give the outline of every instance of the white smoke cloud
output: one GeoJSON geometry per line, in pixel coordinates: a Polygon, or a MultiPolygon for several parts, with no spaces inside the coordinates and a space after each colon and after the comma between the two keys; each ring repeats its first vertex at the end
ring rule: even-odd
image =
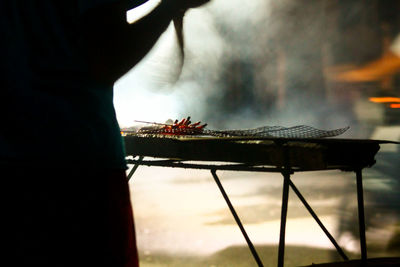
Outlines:
{"type": "MultiPolygon", "coordinates": [[[[331,128],[350,126],[353,120],[343,108],[339,112],[333,107],[327,105],[312,91],[303,91],[318,79],[323,79],[321,65],[312,65],[313,58],[307,59],[311,55],[320,53],[321,32],[327,31],[320,24],[329,13],[327,1],[312,1],[314,5],[304,5],[305,1],[286,0],[282,1],[262,0],[243,1],[239,0],[215,0],[204,7],[191,10],[186,14],[184,23],[185,45],[185,59],[183,71],[177,83],[173,83],[179,63],[177,42],[172,24],[167,30],[150,53],[143,60],[116,84],[115,103],[118,120],[122,126],[130,126],[137,120],[162,121],[190,116],[195,120],[207,122],[212,128],[249,128],[264,125],[276,125],[289,126],[304,124],[316,127],[331,128]],[[280,90],[277,55],[284,50],[286,54],[286,63],[290,68],[290,76],[285,76],[285,109],[278,108],[280,90]],[[229,103],[232,94],[238,94],[233,102],[229,103]]],[[[314,89],[323,91],[327,88],[314,89]]]]}

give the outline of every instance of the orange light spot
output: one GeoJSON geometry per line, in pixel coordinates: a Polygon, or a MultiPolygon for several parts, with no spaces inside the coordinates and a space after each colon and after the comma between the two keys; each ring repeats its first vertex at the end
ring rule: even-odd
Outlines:
{"type": "Polygon", "coordinates": [[[396,97],[371,97],[368,99],[372,102],[377,103],[400,103],[400,98],[396,97]]]}
{"type": "Polygon", "coordinates": [[[396,103],[394,104],[390,104],[390,108],[400,108],[400,103],[396,103]]]}

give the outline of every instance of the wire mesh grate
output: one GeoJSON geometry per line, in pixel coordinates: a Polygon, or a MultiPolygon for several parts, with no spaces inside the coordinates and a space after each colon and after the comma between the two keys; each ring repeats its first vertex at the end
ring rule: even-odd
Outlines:
{"type": "MultiPolygon", "coordinates": [[[[302,125],[290,127],[276,126],[265,126],[251,129],[229,130],[213,130],[203,129],[199,131],[191,129],[180,129],[176,137],[193,136],[193,135],[200,136],[229,137],[266,137],[289,138],[317,138],[332,137],[340,135],[347,131],[349,127],[342,128],[331,130],[323,130],[315,128],[310,126],[302,125]]],[[[147,127],[139,130],[136,134],[145,135],[165,135],[165,129],[157,127],[147,127]]],[[[167,135],[175,135],[169,133],[167,135]]]]}
{"type": "Polygon", "coordinates": [[[260,127],[252,129],[240,130],[214,131],[216,130],[204,130],[203,134],[214,136],[239,136],[246,137],[244,136],[267,137],[292,138],[317,138],[332,137],[337,136],[342,134],[350,128],[348,127],[331,130],[323,130],[315,128],[310,126],[302,125],[297,126],[290,127],[274,126],[268,126],[260,127]]]}

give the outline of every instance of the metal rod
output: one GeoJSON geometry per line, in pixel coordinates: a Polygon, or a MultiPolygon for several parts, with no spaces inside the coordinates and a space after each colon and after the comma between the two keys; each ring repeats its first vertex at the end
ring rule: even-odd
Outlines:
{"type": "Polygon", "coordinates": [[[292,189],[309,212],[314,219],[324,232],[335,247],[337,251],[343,259],[347,261],[349,259],[346,255],[333,237],[322,223],[316,214],[308,203],[294,184],[291,180],[289,182],[292,189]]]}
{"type": "MultiPolygon", "coordinates": [[[[178,160],[144,160],[139,162],[138,160],[131,160],[126,160],[127,164],[137,164],[141,165],[162,167],[181,168],[193,169],[212,170],[222,170],[235,171],[258,172],[282,172],[282,167],[266,167],[261,165],[259,166],[255,165],[241,164],[227,164],[223,165],[213,164],[202,164],[184,163],[178,160]]],[[[300,169],[294,169],[292,170],[298,172],[303,171],[307,171],[300,169]]]]}
{"type": "Polygon", "coordinates": [[[361,169],[356,169],[357,192],[358,207],[359,227],[360,239],[361,257],[362,261],[366,261],[367,259],[366,238],[365,218],[364,209],[363,188],[362,177],[362,173],[361,169]]]}
{"type": "Polygon", "coordinates": [[[133,166],[129,173],[127,177],[128,182],[129,181],[137,169],[141,163],[144,157],[145,156],[139,156],[139,157],[136,164],[133,166]]]}
{"type": "Polygon", "coordinates": [[[212,175],[225,200],[233,216],[243,235],[254,258],[257,263],[258,267],[263,267],[263,266],[262,262],[257,253],[253,245],[244,228],[233,206],[230,201],[228,196],[225,191],[216,173],[216,169],[212,169],[211,172],[212,175]]]}
{"type": "Polygon", "coordinates": [[[282,172],[284,179],[282,197],[281,217],[280,234],[279,244],[278,257],[278,267],[282,267],[284,266],[284,262],[285,240],[285,232],[286,228],[287,212],[288,208],[289,190],[290,172],[288,171],[284,171],[286,172],[282,172]]]}

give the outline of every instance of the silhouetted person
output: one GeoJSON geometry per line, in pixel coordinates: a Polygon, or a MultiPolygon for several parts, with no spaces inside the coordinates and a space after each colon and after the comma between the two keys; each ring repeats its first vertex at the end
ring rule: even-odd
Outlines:
{"type": "Polygon", "coordinates": [[[3,244],[2,262],[9,266],[97,266],[138,266],[138,260],[129,192],[125,175],[126,166],[123,145],[113,105],[113,83],[142,59],[165,30],[173,18],[184,13],[188,8],[200,6],[208,0],[164,0],[149,14],[131,26],[126,21],[127,0],[0,0],[0,54],[0,100],[0,165],[2,186],[1,215],[3,223],[1,239],[3,244]]]}

